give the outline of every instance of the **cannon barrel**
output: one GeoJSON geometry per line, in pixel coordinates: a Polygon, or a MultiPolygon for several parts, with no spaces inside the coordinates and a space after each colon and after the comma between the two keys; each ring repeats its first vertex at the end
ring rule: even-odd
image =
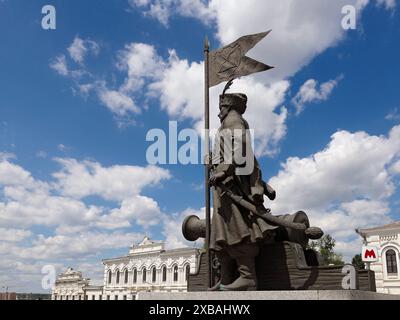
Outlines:
{"type": "MultiPolygon", "coordinates": [[[[297,213],[278,216],[275,217],[285,222],[301,223],[305,225],[305,230],[295,229],[287,227],[279,227],[277,234],[277,241],[288,241],[297,243],[304,247],[307,246],[309,239],[317,239],[321,237],[323,233],[319,228],[310,228],[308,216],[302,211],[295,212],[297,213]]],[[[182,232],[185,239],[189,241],[195,241],[200,238],[205,238],[206,234],[206,221],[194,215],[192,215],[185,218],[182,224],[182,232]]]]}

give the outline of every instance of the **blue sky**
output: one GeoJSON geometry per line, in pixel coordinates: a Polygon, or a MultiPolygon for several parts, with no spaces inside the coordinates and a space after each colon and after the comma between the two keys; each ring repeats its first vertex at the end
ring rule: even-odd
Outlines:
{"type": "MultiPolygon", "coordinates": [[[[100,259],[126,254],[129,246],[147,234],[156,239],[166,239],[171,247],[186,245],[180,234],[180,222],[189,212],[201,214],[204,205],[202,187],[203,169],[201,165],[162,165],[148,168],[146,133],[153,128],[168,129],[168,121],[177,119],[179,129],[199,127],[202,111],[202,49],[204,36],[208,35],[214,49],[246,34],[274,29],[249,55],[276,67],[271,71],[235,81],[232,91],[243,91],[249,95],[249,107],[245,117],[255,129],[256,143],[264,176],[277,190],[278,198],[270,207],[278,214],[304,209],[315,224],[336,237],[338,250],[348,259],[360,250],[361,244],[353,229],[382,224],[399,219],[400,128],[399,57],[400,20],[396,0],[344,1],[307,1],[305,8],[286,0],[278,7],[270,1],[249,0],[234,4],[219,1],[190,1],[134,0],[97,1],[94,9],[92,1],[44,1],[2,0],[0,4],[0,188],[0,253],[1,285],[8,285],[18,291],[41,291],[41,267],[52,264],[58,272],[70,264],[94,278],[102,278],[100,259]],[[342,30],[342,6],[353,3],[358,12],[356,30],[342,30]],[[57,30],[42,30],[42,7],[47,4],[55,5],[57,15],[57,30]]],[[[216,124],[217,95],[223,90],[220,86],[211,90],[212,124],[216,124]]]]}

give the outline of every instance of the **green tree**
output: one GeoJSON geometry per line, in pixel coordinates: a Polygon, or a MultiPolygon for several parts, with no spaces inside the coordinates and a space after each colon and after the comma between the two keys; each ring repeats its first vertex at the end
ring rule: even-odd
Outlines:
{"type": "Polygon", "coordinates": [[[331,265],[329,264],[338,265],[342,265],[344,264],[342,255],[334,252],[334,248],[336,244],[336,242],[328,233],[321,238],[317,240],[310,243],[308,247],[318,252],[319,252],[320,255],[323,261],[324,266],[325,265],[331,265]]]}
{"type": "Polygon", "coordinates": [[[352,265],[356,267],[358,269],[365,269],[365,265],[363,261],[362,260],[361,254],[359,254],[355,255],[352,259],[352,265]]]}

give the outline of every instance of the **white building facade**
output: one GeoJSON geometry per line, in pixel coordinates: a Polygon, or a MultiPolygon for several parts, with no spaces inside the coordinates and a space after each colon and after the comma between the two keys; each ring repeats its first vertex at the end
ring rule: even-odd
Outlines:
{"type": "Polygon", "coordinates": [[[66,272],[60,274],[57,279],[53,287],[52,294],[52,300],[82,300],[85,298],[85,294],[84,287],[90,284],[89,283],[90,279],[83,278],[81,271],[76,271],[72,268],[68,268],[66,272]]]}
{"type": "Polygon", "coordinates": [[[199,253],[198,249],[188,248],[165,250],[163,242],[155,242],[146,237],[138,246],[132,246],[128,255],[123,257],[103,260],[104,268],[104,287],[103,291],[104,295],[103,299],[110,300],[120,300],[135,299],[138,292],[145,291],[168,292],[183,292],[187,291],[187,281],[189,273],[195,272],[197,260],[199,253]]]}
{"type": "Polygon", "coordinates": [[[369,268],[375,272],[376,286],[377,292],[391,294],[400,294],[400,275],[399,271],[400,261],[400,221],[383,226],[374,228],[357,230],[357,232],[364,238],[364,245],[376,248],[377,256],[375,262],[370,262],[369,268]]]}
{"type": "Polygon", "coordinates": [[[64,273],[59,275],[53,289],[52,299],[63,300],[135,300],[139,292],[144,291],[167,292],[183,292],[187,291],[187,281],[189,274],[195,272],[199,255],[199,250],[194,248],[184,248],[169,250],[165,250],[165,243],[153,241],[146,236],[139,245],[131,247],[127,256],[102,260],[104,271],[103,286],[96,286],[90,285],[89,280],[82,277],[81,273],[70,268],[64,273]]]}

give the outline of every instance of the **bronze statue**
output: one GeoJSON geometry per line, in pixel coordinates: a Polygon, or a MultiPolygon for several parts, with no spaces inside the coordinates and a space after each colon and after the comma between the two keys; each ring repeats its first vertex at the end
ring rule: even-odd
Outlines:
{"type": "MultiPolygon", "coordinates": [[[[219,116],[221,123],[213,154],[212,174],[209,183],[214,186],[213,198],[214,202],[214,211],[211,224],[210,249],[214,250],[221,266],[221,281],[211,290],[243,290],[256,288],[255,259],[259,252],[259,243],[273,240],[274,232],[277,227],[268,223],[263,219],[224,194],[229,190],[233,195],[241,197],[256,207],[263,207],[264,196],[266,185],[262,180],[261,170],[252,150],[248,122],[242,117],[247,107],[247,96],[241,93],[225,94],[225,89],[220,98],[220,111],[219,116]],[[237,174],[239,170],[249,164],[245,162],[251,162],[252,170],[246,174],[237,174]],[[244,163],[236,163],[238,158],[244,159],[244,163]],[[235,279],[236,270],[240,275],[235,279]],[[241,153],[238,157],[235,153],[241,153]]],[[[270,187],[269,190],[272,199],[275,193],[270,187]]]]}
{"type": "MultiPolygon", "coordinates": [[[[264,194],[271,200],[275,199],[277,193],[262,178],[260,167],[252,149],[249,125],[243,117],[247,107],[247,96],[242,93],[225,93],[234,79],[254,73],[268,70],[273,68],[244,55],[270,32],[244,36],[226,46],[210,53],[208,40],[205,41],[205,149],[206,153],[205,174],[205,220],[193,215],[185,218],[182,225],[182,231],[186,240],[195,241],[199,238],[205,238],[205,248],[200,253],[197,271],[188,277],[188,291],[212,290],[217,291],[249,290],[341,289],[343,276],[341,267],[320,267],[317,253],[307,247],[309,239],[319,239],[324,233],[319,227],[311,227],[307,215],[302,211],[289,214],[273,216],[270,209],[264,207],[264,194]],[[212,158],[209,154],[209,88],[228,80],[219,102],[221,125],[216,136],[212,158]],[[209,185],[213,187],[214,208],[212,218],[210,212],[210,190],[209,185]]],[[[373,273],[357,271],[358,286],[373,291],[373,273]]]]}

